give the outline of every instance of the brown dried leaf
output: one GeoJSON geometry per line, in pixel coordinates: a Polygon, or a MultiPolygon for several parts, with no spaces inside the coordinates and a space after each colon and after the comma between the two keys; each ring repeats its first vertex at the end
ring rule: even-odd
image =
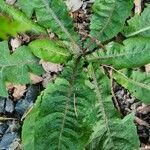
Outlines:
{"type": "Polygon", "coordinates": [[[13,94],[14,99],[18,100],[19,99],[21,98],[26,91],[26,86],[24,85],[14,85],[14,89],[13,94]]]}
{"type": "Polygon", "coordinates": [[[16,51],[14,50],[19,47],[20,45],[21,47],[21,43],[22,43],[19,37],[15,38],[13,40],[13,37],[10,41],[10,43],[12,47],[12,51],[16,51]]]}
{"type": "Polygon", "coordinates": [[[46,72],[48,73],[46,73],[43,75],[43,79],[42,83],[43,87],[47,88],[45,87],[48,85],[49,81],[51,81],[54,77],[51,76],[50,73],[46,72]]]}
{"type": "Polygon", "coordinates": [[[141,6],[142,2],[141,0],[134,0],[135,8],[135,14],[140,14],[142,10],[141,6]]]}
{"type": "Polygon", "coordinates": [[[66,0],[66,4],[69,10],[69,11],[73,12],[78,10],[83,4],[83,1],[81,0],[66,0]]]}
{"type": "Polygon", "coordinates": [[[145,71],[148,73],[150,73],[150,64],[146,64],[148,65],[145,65],[145,71]]]}
{"type": "Polygon", "coordinates": [[[30,80],[32,81],[32,84],[36,84],[42,82],[43,80],[43,78],[39,76],[32,73],[29,73],[30,80]]]}
{"type": "Polygon", "coordinates": [[[150,128],[150,125],[148,123],[141,119],[136,116],[135,119],[134,119],[137,124],[146,126],[146,127],[150,128]]]}
{"type": "Polygon", "coordinates": [[[42,64],[43,68],[46,72],[55,72],[56,73],[62,70],[63,67],[59,64],[49,63],[51,62],[46,62],[42,60],[41,59],[40,64],[42,64]]]}

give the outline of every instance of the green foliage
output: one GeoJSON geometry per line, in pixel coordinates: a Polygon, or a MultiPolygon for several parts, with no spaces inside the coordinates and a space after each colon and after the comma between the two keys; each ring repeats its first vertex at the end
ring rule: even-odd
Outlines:
{"type": "Polygon", "coordinates": [[[39,66],[38,65],[37,60],[29,51],[28,47],[24,46],[18,48],[11,56],[10,53],[7,42],[3,41],[4,42],[0,42],[0,80],[0,86],[1,90],[0,91],[0,95],[5,97],[8,96],[6,89],[5,84],[6,81],[16,83],[25,84],[30,83],[30,78],[29,80],[28,72],[32,72],[40,75],[42,72],[42,68],[39,66]]]}
{"type": "Polygon", "coordinates": [[[106,52],[101,49],[98,51],[88,56],[88,60],[94,62],[98,62],[101,64],[111,65],[117,69],[128,68],[139,67],[150,62],[150,38],[145,38],[139,37],[137,38],[130,38],[124,41],[122,45],[118,43],[111,43],[106,47],[107,51],[106,52]]]}
{"type": "MultiPolygon", "coordinates": [[[[90,23],[89,34],[84,41],[80,41],[79,35],[74,29],[74,25],[66,6],[64,0],[17,0],[18,9],[5,3],[4,0],[0,0],[0,12],[4,15],[10,16],[14,22],[16,21],[23,24],[29,25],[31,31],[42,35],[33,41],[29,42],[27,46],[21,46],[14,52],[11,55],[8,48],[7,42],[0,43],[0,96],[7,96],[5,85],[6,81],[17,83],[25,84],[30,82],[28,75],[29,71],[40,75],[42,71],[35,56],[50,62],[57,63],[63,63],[64,69],[60,75],[53,81],[51,81],[47,87],[38,98],[33,108],[27,117],[24,122],[22,134],[23,148],[25,150],[81,150],[85,149],[90,150],[139,150],[139,142],[135,125],[134,124],[134,114],[127,115],[126,117],[122,117],[116,109],[112,100],[113,93],[112,80],[114,80],[130,91],[137,98],[145,103],[149,103],[150,90],[149,85],[149,75],[142,72],[132,70],[131,68],[139,67],[144,65],[150,63],[150,41],[148,33],[149,29],[149,15],[149,5],[140,16],[135,16],[127,21],[130,16],[133,5],[133,0],[95,0],[92,8],[93,12],[90,23]],[[126,37],[134,35],[135,37],[125,39],[119,39],[119,44],[117,33],[122,32],[126,37]],[[53,40],[49,38],[48,32],[53,32],[55,36],[53,40]],[[129,68],[128,71],[121,70],[120,69],[129,68]],[[117,42],[113,37],[117,36],[117,42]],[[144,23],[147,17],[147,24],[144,23]],[[129,25],[125,25],[126,20],[129,25]]],[[[11,28],[10,33],[14,32],[11,28]]]]}
{"type": "Polygon", "coordinates": [[[95,0],[95,2],[93,6],[93,15],[91,21],[90,30],[91,28],[90,35],[96,38],[102,42],[114,37],[116,34],[122,30],[125,23],[125,21],[130,14],[131,10],[133,6],[133,1],[131,0],[95,0]]]}
{"type": "Polygon", "coordinates": [[[42,33],[46,33],[44,29],[45,28],[43,28],[27,18],[23,13],[16,9],[12,6],[9,5],[4,2],[4,0],[0,0],[0,11],[1,13],[5,13],[11,17],[16,21],[22,24],[23,25],[24,25],[25,30],[27,26],[28,27],[31,29],[29,30],[37,34],[42,33]]]}
{"type": "Polygon", "coordinates": [[[25,26],[25,28],[23,24],[16,21],[13,21],[9,18],[5,16],[0,15],[0,38],[5,39],[9,38],[8,37],[8,35],[16,36],[18,32],[19,33],[24,32],[30,29],[30,28],[29,26],[25,26]]]}
{"type": "Polygon", "coordinates": [[[111,91],[111,85],[110,81],[102,69],[103,68],[97,69],[95,69],[100,67],[98,67],[92,67],[92,71],[93,81],[95,92],[97,96],[98,107],[99,111],[98,116],[98,121],[94,128],[94,131],[91,138],[90,144],[89,144],[87,149],[92,150],[112,150],[110,149],[117,150],[124,150],[135,149],[137,150],[139,146],[139,142],[137,136],[136,129],[133,122],[133,115],[126,116],[124,119],[121,119],[117,113],[116,109],[113,106],[111,91]]]}
{"type": "Polygon", "coordinates": [[[117,71],[114,73],[114,77],[118,83],[125,87],[127,89],[132,93],[133,93],[134,96],[136,96],[136,98],[142,100],[143,102],[148,104],[149,103],[150,91],[150,74],[147,74],[143,72],[135,71],[128,71],[120,72],[122,71],[117,71]]]}
{"type": "Polygon", "coordinates": [[[147,8],[145,8],[141,15],[137,15],[137,14],[129,20],[128,21],[128,26],[125,26],[124,29],[124,35],[128,37],[138,35],[146,37],[150,37],[150,14],[149,16],[150,12],[150,5],[148,5],[147,8]]]}
{"type": "Polygon", "coordinates": [[[72,48],[73,53],[76,53],[73,51],[77,51],[75,52],[79,53],[79,46],[75,43],[78,42],[79,42],[79,37],[77,33],[77,32],[74,31],[74,28],[71,17],[70,17],[65,4],[63,0],[36,0],[30,1],[32,0],[27,0],[25,4],[24,1],[25,0],[18,0],[18,3],[22,9],[23,13],[24,12],[30,19],[32,15],[34,11],[35,11],[38,23],[45,28],[49,29],[58,36],[60,40],[61,40],[67,45],[72,48]],[[68,41],[69,42],[73,43],[68,45],[68,41]]]}
{"type": "Polygon", "coordinates": [[[29,45],[29,47],[34,54],[36,56],[46,61],[50,61],[54,63],[63,63],[67,61],[70,56],[70,54],[67,50],[67,49],[62,46],[61,47],[61,43],[54,41],[46,39],[41,39],[43,40],[38,40],[32,41],[29,45]]]}
{"type": "Polygon", "coordinates": [[[138,140],[135,126],[133,122],[133,115],[129,115],[122,119],[108,119],[108,125],[101,120],[97,122],[97,123],[94,129],[94,133],[92,134],[92,138],[90,143],[87,148],[87,150],[112,150],[110,149],[117,150],[126,150],[133,149],[138,150],[139,145],[139,141],[138,140]]]}
{"type": "Polygon", "coordinates": [[[95,103],[96,101],[94,92],[84,83],[88,79],[85,73],[82,69],[82,63],[79,63],[79,60],[78,60],[74,62],[69,62],[60,77],[56,79],[54,83],[50,83],[46,89],[38,99],[35,107],[34,107],[32,112],[25,121],[23,131],[23,139],[24,149],[35,150],[33,149],[39,150],[48,149],[48,147],[52,149],[60,149],[64,150],[68,149],[73,150],[83,150],[92,132],[92,127],[96,120],[95,116],[96,114],[95,103]],[[43,129],[46,129],[47,131],[43,133],[43,129]]]}

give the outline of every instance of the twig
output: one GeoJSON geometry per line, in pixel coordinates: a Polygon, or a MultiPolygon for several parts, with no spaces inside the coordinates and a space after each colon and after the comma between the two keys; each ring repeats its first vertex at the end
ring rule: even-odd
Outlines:
{"type": "Polygon", "coordinates": [[[118,101],[114,92],[113,85],[113,77],[112,76],[113,72],[112,67],[109,72],[110,79],[111,83],[111,91],[115,105],[118,111],[121,112],[121,109],[120,109],[118,101]]]}
{"type": "Polygon", "coordinates": [[[33,108],[34,105],[33,105],[28,109],[26,110],[21,119],[22,122],[23,120],[24,119],[25,119],[29,113],[30,113],[33,108]]]}
{"type": "Polygon", "coordinates": [[[15,120],[20,120],[17,118],[9,118],[5,117],[7,118],[3,117],[0,117],[0,121],[4,121],[15,120]]]}
{"type": "Polygon", "coordinates": [[[97,38],[93,37],[88,34],[85,35],[85,36],[90,38],[92,41],[87,45],[87,49],[94,41],[96,43],[98,47],[103,49],[104,53],[105,52],[107,51],[105,47],[97,38]]]}
{"type": "Polygon", "coordinates": [[[150,125],[146,122],[143,120],[142,120],[136,116],[135,115],[135,119],[134,119],[137,124],[145,126],[149,128],[150,128],[150,125]]]}

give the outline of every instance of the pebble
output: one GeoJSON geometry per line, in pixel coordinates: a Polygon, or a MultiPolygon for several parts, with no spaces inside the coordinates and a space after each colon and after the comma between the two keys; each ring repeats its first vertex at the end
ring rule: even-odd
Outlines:
{"type": "Polygon", "coordinates": [[[12,143],[18,139],[17,133],[13,132],[11,133],[7,133],[3,135],[5,136],[3,136],[1,141],[0,144],[0,149],[3,150],[10,150],[10,145],[11,147],[12,143]]]}
{"type": "Polygon", "coordinates": [[[12,114],[14,110],[14,105],[13,101],[8,98],[6,101],[5,111],[8,113],[12,114]]]}
{"type": "Polygon", "coordinates": [[[29,102],[35,102],[36,99],[40,92],[39,86],[34,85],[30,85],[27,90],[26,97],[25,95],[25,100],[27,100],[29,102]]]}
{"type": "Polygon", "coordinates": [[[36,85],[32,85],[28,87],[27,92],[25,96],[25,99],[22,99],[17,102],[15,106],[15,110],[16,114],[20,117],[22,117],[24,113],[25,113],[28,108],[32,106],[36,99],[39,94],[39,87],[36,86],[36,85]]]}
{"type": "Polygon", "coordinates": [[[8,127],[8,125],[4,123],[0,123],[0,139],[1,141],[2,137],[5,133],[8,127]]]}
{"type": "Polygon", "coordinates": [[[32,106],[33,102],[29,102],[25,99],[22,99],[18,101],[15,107],[16,114],[20,117],[22,117],[22,116],[29,107],[32,106]]]}
{"type": "Polygon", "coordinates": [[[118,99],[122,99],[124,95],[124,90],[120,90],[116,92],[116,94],[118,98],[118,99]]]}
{"type": "Polygon", "coordinates": [[[131,109],[134,111],[139,107],[141,106],[141,102],[136,102],[131,105],[131,109]]]}
{"type": "Polygon", "coordinates": [[[150,133],[150,129],[149,129],[146,127],[142,125],[139,125],[138,128],[138,132],[140,140],[144,143],[147,143],[149,139],[150,133]]]}
{"type": "MultiPolygon", "coordinates": [[[[3,116],[3,113],[6,117],[10,115],[12,116],[13,114],[13,118],[20,117],[20,119],[25,112],[35,101],[40,92],[40,90],[39,86],[35,85],[30,85],[27,89],[27,91],[23,98],[17,101],[18,102],[13,102],[12,100],[8,98],[8,99],[0,97],[0,112],[3,116]]],[[[20,146],[20,141],[21,141],[19,137],[21,129],[21,126],[20,121],[16,120],[8,120],[10,121],[0,122],[0,150],[12,150],[21,149],[20,146]]]]}
{"type": "Polygon", "coordinates": [[[8,121],[7,123],[8,127],[6,131],[6,133],[13,132],[18,132],[19,131],[21,126],[19,122],[20,121],[16,121],[14,120],[12,121],[8,121]]]}
{"type": "Polygon", "coordinates": [[[5,101],[7,99],[0,97],[0,113],[4,113],[5,101]]]}

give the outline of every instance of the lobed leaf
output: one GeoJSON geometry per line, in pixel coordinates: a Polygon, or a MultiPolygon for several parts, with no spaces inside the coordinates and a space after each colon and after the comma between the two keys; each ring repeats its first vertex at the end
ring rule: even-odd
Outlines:
{"type": "Polygon", "coordinates": [[[35,105],[33,109],[29,115],[26,119],[23,126],[22,136],[23,142],[23,146],[24,150],[35,150],[33,149],[40,150],[47,149],[56,150],[54,149],[63,150],[83,150],[88,141],[92,131],[93,126],[96,120],[95,113],[96,115],[95,106],[95,95],[93,91],[85,84],[87,77],[85,73],[82,68],[83,64],[78,60],[74,62],[72,61],[67,64],[67,66],[60,77],[56,79],[54,83],[51,82],[41,95],[37,100],[35,105]]]}
{"type": "Polygon", "coordinates": [[[5,84],[6,81],[21,84],[25,84],[30,83],[29,74],[27,73],[32,72],[39,75],[42,73],[42,68],[38,65],[37,61],[34,56],[30,53],[28,47],[24,46],[18,48],[14,53],[10,55],[10,54],[7,42],[3,41],[4,42],[0,42],[0,80],[0,88],[1,88],[0,92],[0,96],[4,96],[4,97],[8,96],[6,89],[5,84]]]}
{"type": "Polygon", "coordinates": [[[147,74],[143,72],[135,71],[130,72],[130,73],[126,71],[123,72],[119,71],[115,71],[114,75],[113,75],[116,81],[131,92],[136,98],[142,101],[147,104],[149,104],[150,102],[150,74],[147,74]]]}
{"type": "Polygon", "coordinates": [[[136,14],[136,15],[129,20],[128,21],[128,26],[125,26],[124,29],[123,34],[127,37],[135,36],[136,35],[144,37],[150,37],[150,14],[149,16],[150,12],[150,5],[148,5],[144,10],[141,15],[136,14]]]}
{"type": "Polygon", "coordinates": [[[93,15],[91,19],[90,30],[91,28],[90,35],[95,38],[96,38],[102,42],[108,40],[112,38],[116,35],[122,30],[125,23],[125,21],[130,14],[131,10],[133,6],[133,1],[131,0],[95,0],[92,8],[93,12],[93,15]]]}
{"type": "Polygon", "coordinates": [[[134,115],[129,115],[127,116],[123,119],[120,118],[116,111],[116,110],[113,105],[111,93],[111,87],[110,82],[108,78],[104,73],[103,69],[98,67],[92,66],[93,72],[93,83],[95,87],[95,92],[97,96],[97,101],[99,110],[97,123],[94,127],[94,132],[92,135],[90,144],[89,144],[87,149],[92,150],[126,150],[133,149],[138,150],[140,145],[137,134],[136,129],[136,128],[133,121],[134,115]]]}
{"type": "Polygon", "coordinates": [[[55,63],[63,63],[67,61],[70,56],[70,54],[67,49],[60,45],[60,43],[58,42],[46,39],[39,39],[41,40],[37,40],[30,42],[29,47],[34,54],[36,56],[46,61],[52,62],[55,63]]]}
{"type": "Polygon", "coordinates": [[[101,64],[111,65],[112,66],[117,69],[139,67],[144,65],[150,63],[150,38],[132,38],[125,40],[122,45],[118,43],[111,43],[106,47],[107,51],[105,52],[104,52],[100,49],[99,51],[92,54],[88,56],[88,60],[94,62],[98,62],[101,64]]]}

